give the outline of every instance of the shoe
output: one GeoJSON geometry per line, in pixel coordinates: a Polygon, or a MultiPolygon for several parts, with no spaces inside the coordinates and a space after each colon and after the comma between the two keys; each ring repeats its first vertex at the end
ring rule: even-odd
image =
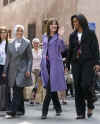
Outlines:
{"type": "Polygon", "coordinates": [[[47,119],[47,115],[43,115],[42,114],[41,119],[47,119]]]}
{"type": "Polygon", "coordinates": [[[9,111],[8,110],[7,115],[14,116],[16,115],[16,113],[11,111],[9,111]]]}
{"type": "Polygon", "coordinates": [[[58,112],[57,111],[56,116],[60,116],[61,114],[62,113],[58,112]]]}
{"type": "Polygon", "coordinates": [[[22,116],[26,113],[19,111],[15,113],[17,114],[15,115],[22,116]]]}
{"type": "Polygon", "coordinates": [[[40,105],[40,103],[38,102],[35,103],[38,105],[40,105]]]}
{"type": "Polygon", "coordinates": [[[56,111],[56,116],[60,116],[62,112],[62,110],[57,112],[56,111]]]}
{"type": "Polygon", "coordinates": [[[89,118],[92,117],[94,108],[92,109],[88,109],[87,117],[89,118]]]}
{"type": "Polygon", "coordinates": [[[93,115],[93,113],[89,113],[87,114],[88,118],[91,118],[93,115]]]}
{"type": "Polygon", "coordinates": [[[63,105],[67,105],[67,102],[65,101],[62,102],[63,105]]]}
{"type": "Polygon", "coordinates": [[[5,115],[6,120],[7,119],[11,119],[15,117],[15,115],[7,115],[9,114],[5,115]]]}
{"type": "Polygon", "coordinates": [[[30,105],[34,105],[34,102],[32,101],[31,100],[30,105]]]}
{"type": "Polygon", "coordinates": [[[82,116],[77,116],[76,118],[77,120],[81,119],[85,119],[85,116],[81,115],[82,116]]]}

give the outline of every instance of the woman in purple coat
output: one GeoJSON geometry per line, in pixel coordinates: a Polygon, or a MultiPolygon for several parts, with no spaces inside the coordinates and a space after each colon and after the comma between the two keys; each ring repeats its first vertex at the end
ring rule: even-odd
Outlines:
{"type": "Polygon", "coordinates": [[[62,111],[58,96],[57,91],[61,91],[66,90],[66,85],[64,75],[64,70],[62,58],[61,53],[65,48],[64,42],[62,36],[64,32],[63,28],[61,29],[59,29],[59,26],[57,21],[55,20],[51,20],[48,24],[47,31],[47,35],[44,35],[43,38],[43,52],[41,66],[41,75],[44,87],[46,88],[46,95],[43,104],[42,112],[42,116],[41,119],[45,119],[47,118],[48,110],[51,99],[52,99],[54,107],[56,111],[56,115],[59,116],[62,111]]]}

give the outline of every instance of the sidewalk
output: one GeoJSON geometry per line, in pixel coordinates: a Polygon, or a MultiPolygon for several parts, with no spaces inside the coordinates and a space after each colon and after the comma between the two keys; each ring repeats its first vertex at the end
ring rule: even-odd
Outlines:
{"type": "Polygon", "coordinates": [[[97,103],[96,101],[96,109],[95,109],[93,117],[90,119],[80,120],[76,120],[75,117],[75,112],[74,99],[69,99],[68,102],[68,104],[64,106],[63,107],[63,112],[61,116],[60,117],[56,117],[56,113],[54,112],[53,107],[54,106],[50,105],[50,110],[48,115],[48,119],[46,120],[41,120],[41,112],[42,106],[38,105],[34,106],[30,106],[27,102],[26,105],[26,115],[22,117],[19,118],[19,117],[9,120],[8,120],[3,117],[4,113],[1,113],[0,111],[0,115],[3,115],[1,116],[0,117],[0,124],[100,124],[100,98],[97,103]]]}

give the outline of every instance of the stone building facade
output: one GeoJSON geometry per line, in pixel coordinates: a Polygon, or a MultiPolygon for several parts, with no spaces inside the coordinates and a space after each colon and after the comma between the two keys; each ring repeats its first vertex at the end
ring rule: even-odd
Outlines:
{"type": "Polygon", "coordinates": [[[17,24],[23,24],[25,28],[25,35],[31,38],[32,40],[32,37],[36,36],[40,38],[41,38],[42,33],[45,32],[45,26],[49,18],[57,18],[59,21],[60,25],[65,27],[65,33],[64,38],[65,36],[66,41],[68,41],[68,37],[70,32],[72,31],[70,23],[70,16],[76,13],[84,13],[87,17],[90,23],[91,22],[95,22],[97,27],[97,32],[99,40],[100,38],[99,33],[100,35],[99,24],[100,17],[99,15],[100,9],[99,4],[100,6],[100,1],[98,0],[0,0],[0,26],[3,25],[7,26],[9,29],[13,29],[14,25],[17,24]]]}
{"type": "Polygon", "coordinates": [[[85,15],[90,23],[91,22],[97,23],[96,24],[96,31],[99,42],[100,45],[100,0],[78,0],[77,5],[77,12],[80,13],[80,12],[84,14],[85,14],[85,15]]]}

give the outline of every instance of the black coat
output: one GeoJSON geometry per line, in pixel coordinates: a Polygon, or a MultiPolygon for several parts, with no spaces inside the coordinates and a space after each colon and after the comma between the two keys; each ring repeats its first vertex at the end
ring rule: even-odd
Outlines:
{"type": "Polygon", "coordinates": [[[79,61],[80,63],[84,63],[87,62],[92,61],[94,65],[99,64],[99,48],[98,41],[96,35],[93,31],[88,30],[84,32],[83,31],[82,37],[80,45],[78,41],[77,31],[76,31],[72,33],[71,34],[69,40],[69,53],[67,59],[67,63],[71,63],[79,61]],[[77,59],[77,57],[78,51],[80,48],[81,52],[81,53],[77,59]]]}
{"type": "MultiPolygon", "coordinates": [[[[7,78],[3,78],[2,76],[4,67],[4,65],[0,65],[0,85],[6,84],[7,82],[7,78]]],[[[5,52],[7,53],[8,42],[6,40],[5,52]]]]}

